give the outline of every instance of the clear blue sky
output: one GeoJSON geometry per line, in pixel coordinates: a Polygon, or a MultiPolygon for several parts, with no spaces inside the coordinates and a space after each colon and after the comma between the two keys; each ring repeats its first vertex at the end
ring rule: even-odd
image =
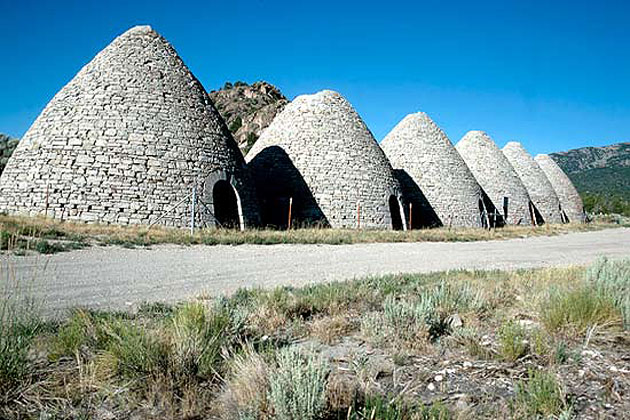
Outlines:
{"type": "Polygon", "coordinates": [[[0,40],[0,131],[21,137],[49,100],[89,60],[119,34],[136,24],[150,24],[171,42],[207,90],[217,89],[226,81],[266,80],[278,86],[289,98],[327,88],[337,90],[353,103],[379,141],[405,114],[425,110],[456,143],[468,129],[486,130],[501,147],[509,140],[520,140],[532,154],[630,140],[630,3],[622,1],[503,1],[483,2],[459,1],[307,1],[197,1],[189,2],[133,1],[58,1],[0,0],[1,31],[0,40]]]}

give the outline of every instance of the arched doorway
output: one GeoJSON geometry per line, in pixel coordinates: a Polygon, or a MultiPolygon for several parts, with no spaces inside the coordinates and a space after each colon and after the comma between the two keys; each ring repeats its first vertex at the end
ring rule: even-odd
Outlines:
{"type": "Polygon", "coordinates": [[[229,228],[240,228],[239,204],[236,192],[231,184],[225,180],[219,180],[214,185],[212,194],[213,196],[213,207],[215,220],[218,227],[229,228]]]}
{"type": "Polygon", "coordinates": [[[506,224],[503,216],[483,190],[479,203],[479,208],[482,219],[482,226],[488,228],[493,228],[502,227],[506,224]]]}
{"type": "Polygon", "coordinates": [[[545,221],[543,217],[535,205],[531,200],[529,203],[530,218],[531,216],[532,224],[535,226],[539,226],[545,224],[545,221]]]}
{"type": "Polygon", "coordinates": [[[407,229],[418,229],[442,226],[441,221],[424,194],[412,177],[404,170],[400,169],[395,169],[394,174],[400,185],[402,194],[406,202],[403,208],[403,214],[407,216],[407,229]]]}
{"type": "Polygon", "coordinates": [[[389,206],[392,222],[392,228],[395,230],[403,230],[404,228],[403,222],[401,216],[400,205],[397,198],[393,194],[389,198],[389,206]]]}

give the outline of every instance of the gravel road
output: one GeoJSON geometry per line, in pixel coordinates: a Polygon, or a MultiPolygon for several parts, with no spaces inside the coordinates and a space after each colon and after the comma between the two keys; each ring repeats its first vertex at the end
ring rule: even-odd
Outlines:
{"type": "MultiPolygon", "coordinates": [[[[144,248],[96,247],[48,256],[6,257],[1,270],[29,286],[35,296],[44,300],[46,313],[52,316],[71,306],[118,309],[132,308],[145,301],[177,301],[203,293],[213,295],[232,292],[241,287],[271,287],[279,285],[301,285],[354,278],[373,274],[440,271],[454,269],[508,269],[587,264],[602,254],[613,257],[630,257],[630,228],[620,228],[591,232],[566,234],[561,236],[460,243],[399,243],[344,245],[294,245],[186,246],[166,245],[144,248]]],[[[1,281],[6,281],[7,275],[3,273],[1,281]]]]}

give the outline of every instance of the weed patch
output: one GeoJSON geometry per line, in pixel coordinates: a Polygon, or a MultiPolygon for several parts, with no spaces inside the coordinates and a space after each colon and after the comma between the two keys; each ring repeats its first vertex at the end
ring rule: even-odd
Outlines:
{"type": "Polygon", "coordinates": [[[486,309],[486,303],[481,293],[474,291],[470,284],[466,283],[455,286],[449,283],[441,282],[436,286],[432,286],[422,290],[416,299],[397,299],[393,293],[387,296],[383,304],[383,313],[370,313],[363,319],[363,330],[369,335],[375,335],[383,339],[389,338],[401,341],[412,347],[416,347],[427,341],[434,341],[445,335],[451,334],[452,329],[451,325],[454,314],[461,318],[460,314],[480,315],[486,309]]]}
{"type": "Polygon", "coordinates": [[[602,401],[622,413],[626,403],[621,392],[630,384],[618,370],[624,365],[628,342],[621,325],[623,300],[618,299],[627,286],[624,263],[601,260],[587,270],[580,268],[521,270],[514,272],[453,271],[442,273],[381,276],[299,288],[279,288],[272,290],[241,290],[229,297],[200,299],[173,305],[145,303],[134,313],[74,309],[64,321],[42,324],[32,303],[15,294],[3,308],[0,360],[3,398],[0,402],[0,417],[121,418],[352,419],[543,418],[568,418],[575,410],[578,417],[602,401]],[[578,340],[572,335],[584,328],[591,332],[597,324],[598,339],[578,340]],[[515,378],[524,378],[513,387],[508,386],[515,378]],[[574,407],[570,402],[573,395],[580,395],[574,407]]]}
{"type": "Polygon", "coordinates": [[[269,401],[276,418],[287,420],[299,418],[309,420],[318,418],[324,413],[326,406],[326,393],[329,368],[324,362],[315,356],[293,347],[279,350],[276,361],[277,365],[270,375],[270,388],[269,401]]]}
{"type": "MultiPolygon", "coordinates": [[[[21,285],[15,283],[8,277],[0,292],[0,393],[7,396],[17,389],[22,382],[26,380],[30,369],[28,361],[28,352],[34,339],[42,330],[43,322],[39,315],[39,309],[36,302],[27,296],[21,285]]],[[[6,267],[2,267],[1,274],[5,275],[4,271],[6,267]]]]}
{"type": "Polygon", "coordinates": [[[283,231],[268,229],[252,229],[244,231],[213,228],[201,229],[191,236],[187,230],[155,226],[150,229],[146,226],[120,226],[100,224],[89,224],[38,217],[28,217],[0,215],[0,250],[27,250],[44,253],[51,253],[77,249],[91,245],[116,245],[130,248],[160,244],[172,244],[191,245],[196,244],[221,245],[259,244],[263,245],[284,244],[328,244],[333,245],[384,242],[434,242],[455,241],[464,242],[484,240],[496,240],[534,236],[547,236],[579,231],[591,231],[620,226],[610,221],[587,224],[545,225],[539,227],[509,226],[499,229],[488,230],[479,228],[440,228],[403,231],[336,229],[306,227],[283,231]]]}
{"type": "Polygon", "coordinates": [[[527,338],[527,332],[525,328],[517,323],[510,321],[501,326],[498,333],[499,341],[499,351],[502,358],[507,361],[513,362],[526,355],[529,349],[529,344],[527,338]]]}
{"type": "Polygon", "coordinates": [[[617,323],[620,319],[620,314],[613,297],[585,284],[581,284],[573,287],[563,288],[554,287],[550,289],[546,297],[541,304],[541,320],[547,329],[552,333],[560,330],[567,329],[578,335],[584,334],[589,327],[595,325],[608,325],[617,323]]]}
{"type": "Polygon", "coordinates": [[[546,417],[560,415],[568,406],[563,391],[552,373],[541,371],[530,371],[528,379],[519,382],[516,387],[516,391],[515,404],[514,408],[517,415],[526,415],[529,417],[535,417],[541,415],[546,417]]]}
{"type": "Polygon", "coordinates": [[[221,403],[221,411],[224,418],[245,419],[249,418],[256,419],[271,415],[268,401],[270,368],[266,360],[251,347],[246,347],[244,352],[237,354],[230,363],[230,369],[231,373],[219,399],[221,403]]]}

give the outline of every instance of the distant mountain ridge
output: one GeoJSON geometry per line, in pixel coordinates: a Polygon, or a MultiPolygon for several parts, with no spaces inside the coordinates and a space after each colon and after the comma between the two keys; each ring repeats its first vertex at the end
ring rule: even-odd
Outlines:
{"type": "Polygon", "coordinates": [[[553,153],[550,155],[561,167],[565,172],[570,173],[599,168],[630,167],[630,142],[624,142],[601,147],[585,147],[562,152],[553,153]]]}
{"type": "Polygon", "coordinates": [[[262,132],[288,103],[288,99],[282,94],[278,88],[267,82],[263,81],[256,82],[250,85],[241,81],[233,83],[226,82],[223,87],[219,90],[209,92],[210,98],[230,129],[242,152],[246,154],[262,132]]]}
{"type": "Polygon", "coordinates": [[[630,217],[630,142],[625,142],[601,147],[587,147],[549,154],[567,174],[574,184],[584,201],[585,209],[589,212],[600,213],[619,213],[630,217]]]}

